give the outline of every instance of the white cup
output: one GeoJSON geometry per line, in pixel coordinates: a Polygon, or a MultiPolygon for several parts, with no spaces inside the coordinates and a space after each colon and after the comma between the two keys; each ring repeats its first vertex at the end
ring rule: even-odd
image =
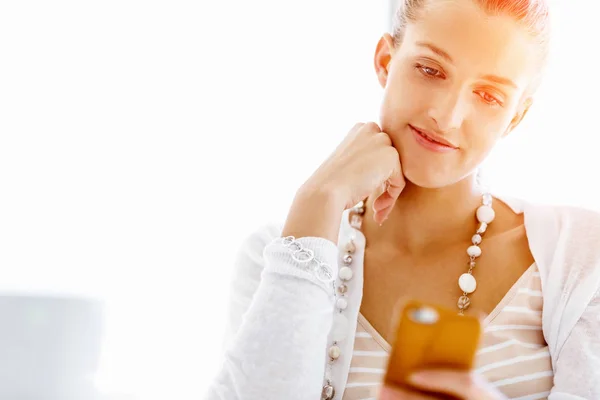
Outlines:
{"type": "Polygon", "coordinates": [[[93,380],[98,367],[102,340],[104,319],[102,303],[97,300],[71,297],[25,295],[0,292],[0,399],[29,400],[91,400],[97,398],[93,380]]]}

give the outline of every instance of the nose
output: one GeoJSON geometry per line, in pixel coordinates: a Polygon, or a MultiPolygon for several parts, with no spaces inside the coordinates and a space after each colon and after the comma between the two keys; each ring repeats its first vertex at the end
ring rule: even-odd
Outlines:
{"type": "Polygon", "coordinates": [[[440,132],[444,133],[459,129],[462,125],[468,111],[468,103],[462,94],[462,90],[447,90],[441,91],[434,96],[428,113],[430,118],[434,120],[440,132]]]}

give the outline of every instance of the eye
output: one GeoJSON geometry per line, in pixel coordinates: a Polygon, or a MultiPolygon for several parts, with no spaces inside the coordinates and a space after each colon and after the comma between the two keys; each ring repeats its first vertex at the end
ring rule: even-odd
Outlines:
{"type": "Polygon", "coordinates": [[[418,64],[417,63],[416,67],[422,74],[428,77],[433,78],[439,78],[437,77],[443,78],[443,76],[442,72],[434,68],[418,64]]]}
{"type": "Polygon", "coordinates": [[[500,106],[502,105],[500,101],[497,98],[486,92],[477,92],[477,93],[485,103],[491,106],[500,106]]]}

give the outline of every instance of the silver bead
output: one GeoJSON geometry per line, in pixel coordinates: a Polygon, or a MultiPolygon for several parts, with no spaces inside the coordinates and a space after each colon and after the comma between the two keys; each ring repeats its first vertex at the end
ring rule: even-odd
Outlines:
{"type": "Polygon", "coordinates": [[[362,218],[361,216],[356,214],[352,214],[350,218],[350,224],[353,228],[358,229],[360,229],[362,225],[362,218]]]}
{"type": "Polygon", "coordinates": [[[335,394],[335,390],[333,386],[329,384],[323,386],[321,397],[321,400],[331,400],[334,398],[335,394]]]}
{"type": "Polygon", "coordinates": [[[457,304],[459,309],[462,310],[464,310],[468,308],[470,304],[470,299],[466,296],[464,295],[460,297],[457,304]]]}
{"type": "Polygon", "coordinates": [[[353,259],[351,255],[349,254],[345,254],[343,258],[343,261],[345,265],[350,265],[352,263],[353,259]]]}
{"type": "Polygon", "coordinates": [[[340,284],[337,289],[339,293],[343,295],[343,294],[347,293],[348,288],[347,285],[343,284],[340,284]]]}
{"type": "Polygon", "coordinates": [[[482,242],[482,238],[481,235],[477,234],[474,234],[472,238],[472,242],[474,245],[478,245],[482,242]]]}
{"type": "Polygon", "coordinates": [[[347,243],[345,247],[345,251],[350,254],[354,254],[355,250],[356,252],[356,247],[354,242],[353,240],[349,240],[351,241],[347,243]]]}

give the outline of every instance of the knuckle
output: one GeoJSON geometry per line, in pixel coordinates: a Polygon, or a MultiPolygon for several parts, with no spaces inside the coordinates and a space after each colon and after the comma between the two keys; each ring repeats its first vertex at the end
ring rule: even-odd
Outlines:
{"type": "Polygon", "coordinates": [[[401,168],[399,155],[395,148],[391,146],[385,148],[384,154],[386,158],[389,162],[394,164],[395,169],[399,169],[401,168]]]}
{"type": "Polygon", "coordinates": [[[375,135],[375,136],[378,141],[386,145],[391,146],[392,142],[391,143],[391,139],[387,133],[380,131],[375,135]]]}
{"type": "Polygon", "coordinates": [[[370,132],[381,132],[381,130],[378,124],[374,122],[370,121],[372,122],[368,122],[363,125],[363,129],[370,132]]]}

